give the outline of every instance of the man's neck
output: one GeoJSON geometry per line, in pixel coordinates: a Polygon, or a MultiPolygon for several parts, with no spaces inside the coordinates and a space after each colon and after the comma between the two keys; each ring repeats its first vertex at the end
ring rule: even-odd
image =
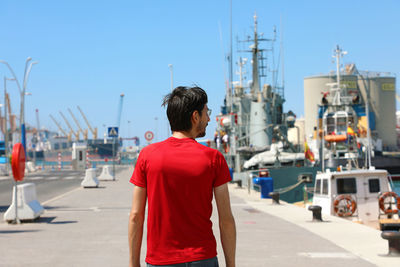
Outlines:
{"type": "Polygon", "coordinates": [[[190,138],[195,139],[196,137],[193,133],[192,131],[188,132],[180,131],[173,131],[172,136],[172,137],[180,139],[186,138],[190,138]]]}

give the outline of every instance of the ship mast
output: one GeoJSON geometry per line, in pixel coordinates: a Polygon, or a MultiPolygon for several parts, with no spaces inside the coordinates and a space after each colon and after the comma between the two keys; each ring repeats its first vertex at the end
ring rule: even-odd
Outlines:
{"type": "Polygon", "coordinates": [[[334,51],[334,55],[331,57],[334,57],[336,60],[336,79],[337,81],[335,85],[331,90],[335,92],[332,103],[334,105],[340,106],[342,104],[341,101],[341,86],[340,81],[341,83],[340,70],[340,58],[347,54],[347,51],[343,51],[338,44],[335,50],[334,51]]]}
{"type": "Polygon", "coordinates": [[[265,99],[269,93],[267,89],[263,95],[260,90],[259,58],[263,59],[262,55],[259,54],[264,50],[258,48],[258,43],[261,41],[267,41],[267,39],[259,38],[257,30],[257,15],[254,15],[254,39],[251,41],[255,42],[251,45],[252,61],[252,84],[250,92],[251,99],[250,110],[250,125],[249,130],[250,145],[260,148],[265,148],[271,144],[272,134],[271,127],[272,120],[270,112],[271,101],[269,99],[265,99]]]}
{"type": "Polygon", "coordinates": [[[242,88],[243,88],[243,81],[244,77],[243,77],[246,72],[245,72],[244,68],[243,68],[247,61],[247,58],[244,58],[240,57],[239,60],[238,64],[239,68],[239,71],[237,73],[239,76],[239,87],[242,88]]]}
{"type": "Polygon", "coordinates": [[[252,47],[252,81],[253,81],[251,89],[251,93],[254,99],[258,96],[258,92],[260,91],[259,79],[258,64],[258,43],[257,24],[257,16],[255,13],[254,18],[254,44],[252,47]]]}

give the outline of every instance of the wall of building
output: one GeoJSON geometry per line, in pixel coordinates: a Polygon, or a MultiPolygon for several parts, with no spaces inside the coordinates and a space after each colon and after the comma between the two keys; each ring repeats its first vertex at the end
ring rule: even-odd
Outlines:
{"type": "Polygon", "coordinates": [[[300,146],[303,146],[304,142],[305,134],[305,119],[303,118],[298,118],[300,119],[296,119],[294,128],[289,128],[288,131],[288,140],[295,145],[300,144],[300,146]]]}
{"type": "Polygon", "coordinates": [[[397,146],[396,129],[396,104],[395,77],[369,77],[365,79],[365,84],[361,77],[358,81],[358,85],[363,98],[366,99],[366,90],[365,86],[370,89],[370,111],[373,111],[375,115],[376,132],[383,143],[384,148],[393,149],[397,146]]]}

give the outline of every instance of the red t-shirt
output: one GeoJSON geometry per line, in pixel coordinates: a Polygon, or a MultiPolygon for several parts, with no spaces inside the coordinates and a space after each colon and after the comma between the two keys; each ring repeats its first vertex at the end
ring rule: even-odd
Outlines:
{"type": "Polygon", "coordinates": [[[147,233],[147,251],[146,262],[155,265],[166,265],[208,259],[216,256],[216,241],[212,231],[212,223],[210,219],[212,211],[213,188],[221,185],[231,180],[229,170],[223,155],[218,151],[197,143],[194,139],[187,138],[181,139],[171,137],[164,141],[147,146],[141,151],[130,182],[137,186],[147,188],[148,204],[147,233]]]}

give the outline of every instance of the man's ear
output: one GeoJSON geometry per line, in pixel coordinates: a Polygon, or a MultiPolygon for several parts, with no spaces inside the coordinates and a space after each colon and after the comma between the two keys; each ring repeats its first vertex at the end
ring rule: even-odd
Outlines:
{"type": "Polygon", "coordinates": [[[192,122],[192,124],[193,124],[199,121],[200,117],[199,113],[196,109],[192,114],[191,118],[192,122]]]}

